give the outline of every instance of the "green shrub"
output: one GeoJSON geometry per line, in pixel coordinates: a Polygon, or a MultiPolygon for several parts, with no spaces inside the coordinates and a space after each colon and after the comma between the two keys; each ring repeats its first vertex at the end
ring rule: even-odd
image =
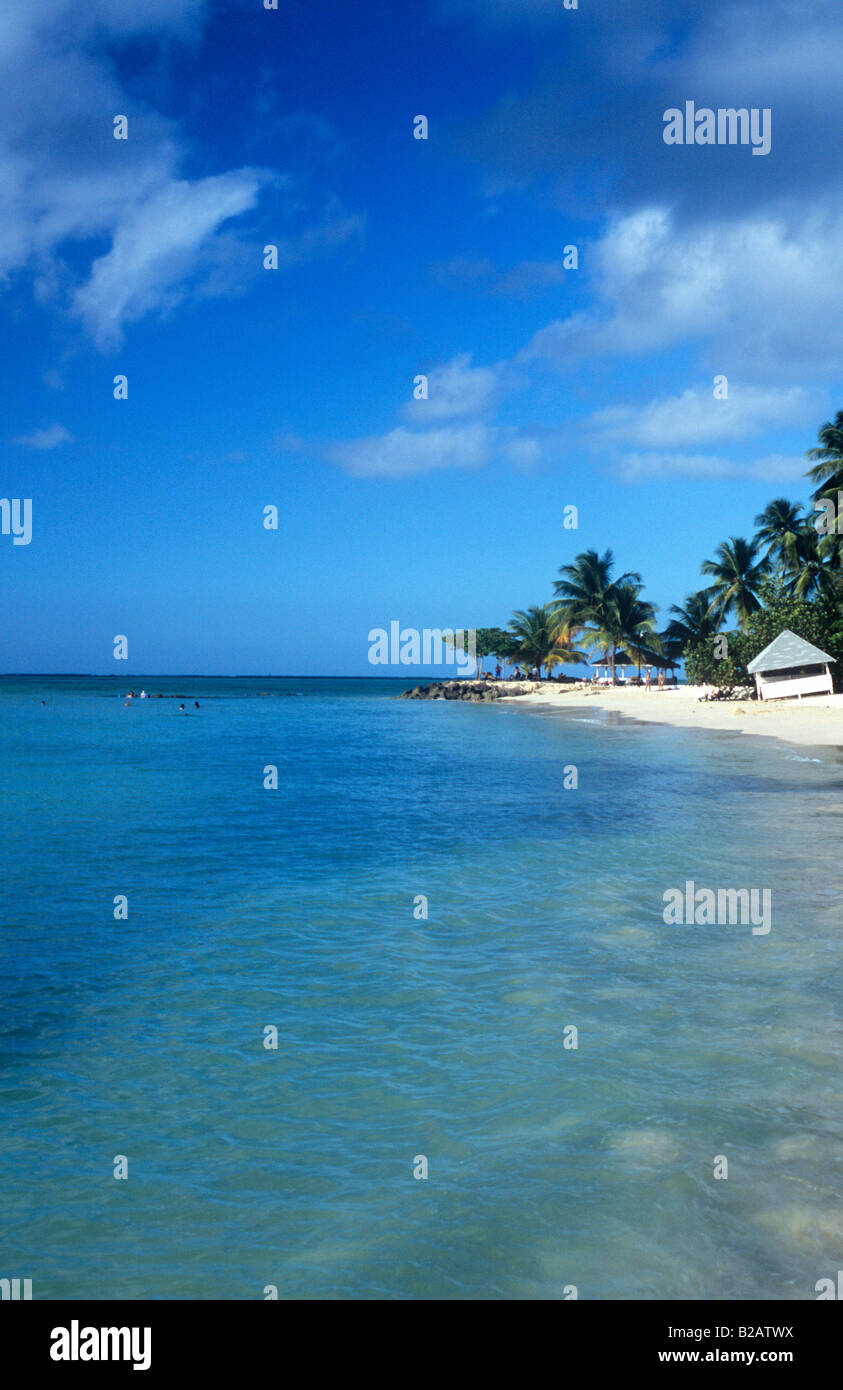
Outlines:
{"type": "Polygon", "coordinates": [[[696,685],[704,683],[725,686],[754,683],[747,669],[750,662],[784,630],[789,630],[838,660],[832,669],[838,686],[843,675],[843,626],[837,606],[829,599],[806,600],[787,597],[770,585],[762,593],[764,606],[748,618],[744,631],[721,633],[686,647],[683,654],[688,680],[696,685]],[[714,652],[721,649],[726,638],[726,654],[718,658],[714,652]]]}

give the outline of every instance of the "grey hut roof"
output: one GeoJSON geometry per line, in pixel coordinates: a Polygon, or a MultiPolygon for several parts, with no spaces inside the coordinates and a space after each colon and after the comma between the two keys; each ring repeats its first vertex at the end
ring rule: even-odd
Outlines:
{"type": "Polygon", "coordinates": [[[748,670],[751,674],[784,670],[790,668],[831,662],[837,660],[789,630],[784,630],[748,664],[748,670]]]}

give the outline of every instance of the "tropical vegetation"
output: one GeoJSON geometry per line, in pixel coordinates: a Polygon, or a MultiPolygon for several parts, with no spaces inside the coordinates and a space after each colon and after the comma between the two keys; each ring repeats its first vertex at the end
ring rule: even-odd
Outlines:
{"type": "Polygon", "coordinates": [[[633,569],[617,574],[613,551],[585,550],[560,568],[550,602],[516,611],[505,628],[475,629],[478,658],[492,657],[504,665],[515,664],[549,673],[560,665],[606,664],[615,682],[619,660],[649,667],[674,668],[682,661],[689,680],[724,686],[747,682],[747,664],[783,630],[789,629],[837,659],[836,680],[843,674],[843,409],[819,429],[817,447],[810,450],[811,510],[792,498],[776,497],[755,517],[753,536],[729,536],[700,567],[706,584],[669,608],[669,620],[660,632],[655,606],[644,598],[642,576],[633,569]]]}
{"type": "Polygon", "coordinates": [[[584,663],[587,659],[585,652],[574,648],[571,636],[571,629],[557,609],[552,604],[516,612],[510,622],[509,629],[512,645],[511,650],[514,659],[537,669],[540,679],[543,666],[549,670],[555,665],[584,663]]]}

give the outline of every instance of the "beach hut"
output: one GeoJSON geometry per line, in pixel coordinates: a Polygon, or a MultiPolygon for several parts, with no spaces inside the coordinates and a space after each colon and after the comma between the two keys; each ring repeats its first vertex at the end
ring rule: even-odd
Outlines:
{"type": "MultiPolygon", "coordinates": [[[[592,653],[589,659],[591,665],[595,668],[596,678],[599,683],[611,683],[612,671],[611,662],[609,654],[605,649],[600,649],[596,656],[592,653]],[[605,676],[601,675],[601,670],[605,667],[605,676]]],[[[617,683],[623,683],[625,678],[621,673],[625,671],[626,667],[632,664],[629,656],[623,650],[617,650],[615,658],[615,675],[617,683]]]]}
{"type": "Polygon", "coordinates": [[[754,676],[759,698],[763,700],[826,693],[833,693],[833,683],[829,665],[836,660],[789,630],[783,630],[748,666],[748,672],[754,676]]]}

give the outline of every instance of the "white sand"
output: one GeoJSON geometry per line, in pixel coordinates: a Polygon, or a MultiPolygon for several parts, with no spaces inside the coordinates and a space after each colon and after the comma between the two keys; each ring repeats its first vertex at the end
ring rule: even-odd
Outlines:
{"type": "Polygon", "coordinates": [[[706,702],[698,700],[704,687],[652,688],[648,691],[638,687],[605,687],[587,688],[546,684],[514,699],[512,703],[531,708],[542,707],[581,710],[595,708],[617,711],[634,719],[683,727],[725,730],[774,737],[790,743],[804,745],[843,745],[843,694],[763,702],[756,700],[706,702]]]}

